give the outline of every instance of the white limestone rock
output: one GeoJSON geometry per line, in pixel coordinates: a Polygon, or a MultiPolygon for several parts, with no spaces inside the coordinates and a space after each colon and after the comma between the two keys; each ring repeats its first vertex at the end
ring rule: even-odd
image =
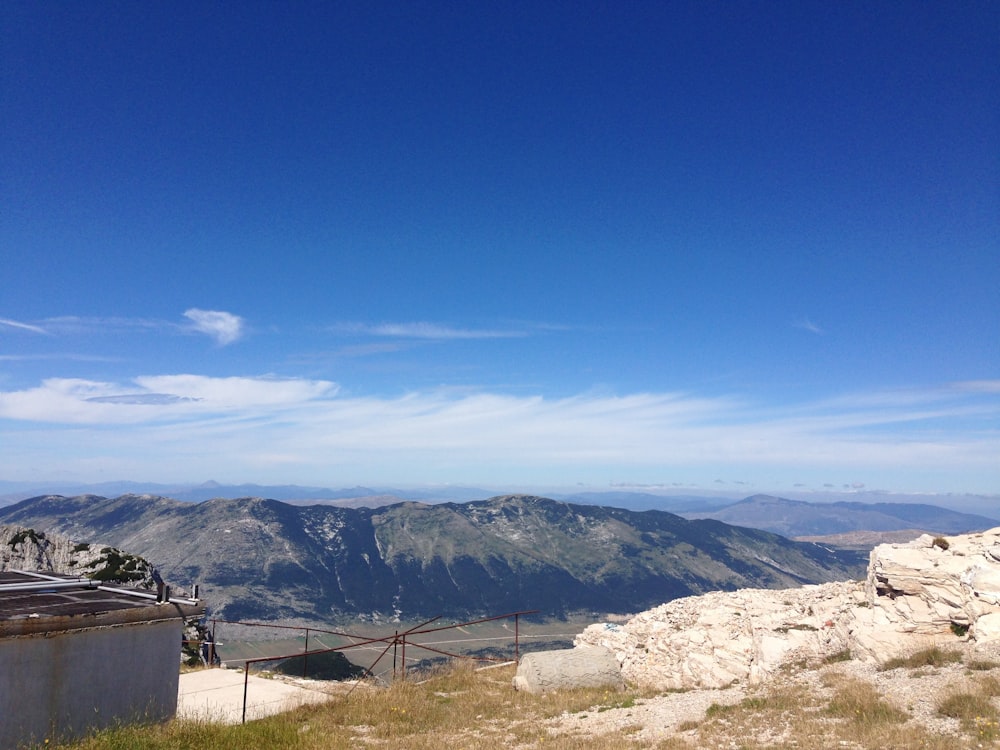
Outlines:
{"type": "Polygon", "coordinates": [[[588,627],[575,642],[606,646],[619,657],[625,679],[638,684],[677,689],[716,688],[743,681],[759,682],[789,660],[822,658],[847,648],[848,612],[862,601],[863,585],[857,582],[815,585],[791,590],[746,589],[733,592],[714,592],[701,596],[678,599],[636,616],[623,626],[603,624],[588,627]]]}
{"type": "Polygon", "coordinates": [[[976,643],[986,643],[1000,641],[1000,612],[994,612],[980,616],[970,630],[970,636],[976,643]]]}
{"type": "Polygon", "coordinates": [[[662,689],[719,688],[741,680],[756,684],[789,662],[821,659],[849,649],[853,657],[878,662],[960,639],[981,643],[1000,641],[1000,527],[985,532],[944,538],[925,535],[910,543],[878,545],[872,552],[866,581],[824,584],[780,591],[749,589],[678,599],[634,616],[625,625],[601,624],[590,626],[576,638],[576,644],[602,645],[615,653],[626,681],[662,689]]]}

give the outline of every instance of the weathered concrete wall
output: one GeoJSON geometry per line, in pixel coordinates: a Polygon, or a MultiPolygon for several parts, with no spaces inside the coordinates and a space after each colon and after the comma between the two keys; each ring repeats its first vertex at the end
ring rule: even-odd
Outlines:
{"type": "Polygon", "coordinates": [[[77,737],[90,730],[128,721],[160,721],[173,717],[177,705],[181,619],[149,623],[104,627],[46,635],[35,635],[0,639],[0,747],[4,750],[32,742],[42,743],[47,738],[77,737]]]}

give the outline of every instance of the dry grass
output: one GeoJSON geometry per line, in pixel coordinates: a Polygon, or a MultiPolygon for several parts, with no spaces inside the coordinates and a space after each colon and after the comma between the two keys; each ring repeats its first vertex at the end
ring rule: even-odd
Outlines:
{"type": "Polygon", "coordinates": [[[995,669],[1000,668],[1000,662],[987,659],[981,659],[973,658],[965,661],[966,666],[969,670],[976,671],[989,671],[995,669]]]}
{"type": "Polygon", "coordinates": [[[992,676],[988,676],[975,681],[967,690],[954,690],[947,694],[938,704],[938,712],[943,716],[958,719],[964,731],[983,740],[994,741],[1000,739],[1000,714],[993,700],[995,696],[1000,695],[1000,680],[992,676]]]}
{"type": "Polygon", "coordinates": [[[703,722],[688,722],[679,728],[690,740],[690,748],[718,747],[739,750],[759,750],[774,748],[794,748],[798,750],[825,750],[829,748],[856,748],[948,750],[990,747],[997,737],[989,733],[989,726],[981,716],[973,719],[964,736],[934,733],[912,721],[908,713],[880,696],[872,685],[864,681],[828,672],[821,691],[805,691],[794,688],[773,689],[746,699],[734,706],[711,706],[703,722]]]}
{"type": "Polygon", "coordinates": [[[850,721],[869,728],[881,727],[885,725],[903,723],[908,719],[907,713],[882,699],[871,684],[855,679],[847,679],[837,688],[833,697],[823,711],[825,715],[850,721]]]}
{"type": "Polygon", "coordinates": [[[78,750],[184,750],[249,750],[262,747],[301,750],[346,750],[350,748],[425,750],[453,747],[474,750],[636,750],[697,750],[701,748],[825,750],[829,748],[959,750],[1000,747],[1000,727],[994,697],[1000,694],[1000,679],[991,674],[969,674],[949,687],[936,704],[941,715],[955,719],[961,734],[934,733],[866,681],[833,666],[821,667],[820,679],[803,682],[786,673],[768,687],[749,693],[736,705],[713,704],[697,719],[652,736],[639,720],[646,703],[679,697],[629,691],[580,690],[540,696],[516,692],[511,688],[512,667],[479,671],[464,666],[439,670],[420,683],[399,681],[387,688],[360,689],[322,705],[310,706],[242,726],[226,726],[188,721],[102,732],[83,742],[62,747],[78,750]]]}
{"type": "Polygon", "coordinates": [[[746,699],[733,707],[712,706],[706,714],[706,721],[694,728],[689,725],[682,727],[693,734],[693,747],[766,748],[797,748],[803,750],[845,747],[915,748],[920,747],[936,750],[955,749],[954,739],[938,743],[921,728],[904,726],[908,718],[905,712],[881,699],[867,682],[834,677],[833,698],[825,698],[817,692],[803,691],[799,686],[774,689],[746,699]]]}
{"type": "Polygon", "coordinates": [[[162,725],[105,730],[82,742],[63,746],[45,745],[83,750],[150,750],[291,748],[305,750],[345,750],[361,747],[436,750],[443,746],[495,750],[499,744],[508,747],[543,747],[557,750],[634,748],[625,731],[619,740],[579,738],[574,736],[552,737],[543,720],[566,713],[600,712],[630,706],[639,694],[633,691],[623,693],[600,690],[577,690],[539,697],[511,689],[512,667],[481,672],[461,666],[440,671],[421,682],[397,682],[385,689],[360,689],[317,706],[306,706],[284,714],[238,726],[225,726],[179,719],[162,725]]]}
{"type": "Polygon", "coordinates": [[[945,665],[962,661],[962,653],[957,650],[948,650],[937,647],[932,647],[914,653],[906,657],[900,657],[888,660],[882,666],[883,670],[888,670],[901,668],[914,669],[925,667],[939,668],[945,665]]]}

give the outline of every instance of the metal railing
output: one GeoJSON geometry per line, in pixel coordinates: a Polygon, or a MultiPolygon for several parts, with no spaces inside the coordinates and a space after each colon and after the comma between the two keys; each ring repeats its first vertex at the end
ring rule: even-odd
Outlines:
{"type": "Polygon", "coordinates": [[[360,648],[385,645],[370,666],[365,668],[363,679],[375,676],[375,668],[391,649],[393,653],[393,679],[406,680],[407,660],[407,647],[419,649],[447,658],[504,663],[512,660],[488,656],[476,656],[449,651],[414,639],[419,636],[514,618],[513,648],[514,652],[513,661],[518,661],[520,653],[520,617],[527,615],[537,614],[539,610],[526,610],[432,628],[427,627],[443,617],[436,616],[404,631],[397,631],[387,636],[369,636],[313,627],[277,625],[276,624],[212,619],[209,664],[216,664],[217,627],[219,623],[250,627],[304,631],[305,643],[303,650],[296,653],[243,659],[244,687],[242,721],[246,722],[247,700],[251,665],[302,657],[303,661],[302,676],[306,678],[308,671],[308,657],[360,648]],[[329,648],[309,650],[310,633],[336,636],[352,640],[350,644],[329,648]]]}

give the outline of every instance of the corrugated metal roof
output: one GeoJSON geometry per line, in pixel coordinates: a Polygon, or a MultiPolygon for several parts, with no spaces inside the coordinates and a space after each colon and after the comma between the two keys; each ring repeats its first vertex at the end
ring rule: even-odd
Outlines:
{"type": "Polygon", "coordinates": [[[157,601],[156,593],[122,586],[105,585],[91,579],[28,571],[0,571],[0,637],[54,632],[109,625],[158,621],[166,619],[196,617],[204,613],[204,607],[198,600],[172,597],[167,601],[157,601]]]}

